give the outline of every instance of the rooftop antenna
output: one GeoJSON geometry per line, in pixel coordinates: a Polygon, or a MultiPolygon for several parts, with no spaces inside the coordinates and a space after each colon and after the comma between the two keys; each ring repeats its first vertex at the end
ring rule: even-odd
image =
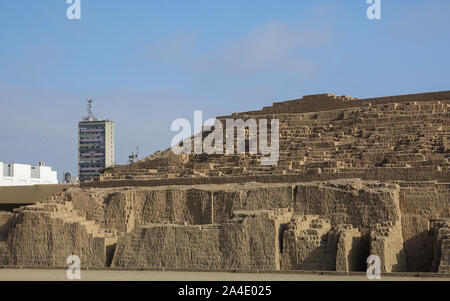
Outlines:
{"type": "Polygon", "coordinates": [[[129,163],[135,163],[135,162],[138,158],[139,151],[139,147],[136,147],[136,155],[134,151],[132,153],[129,157],[129,163]]]}
{"type": "Polygon", "coordinates": [[[87,98],[87,108],[88,116],[86,117],[91,118],[95,117],[94,116],[92,110],[92,105],[93,99],[91,98],[87,98]]]}

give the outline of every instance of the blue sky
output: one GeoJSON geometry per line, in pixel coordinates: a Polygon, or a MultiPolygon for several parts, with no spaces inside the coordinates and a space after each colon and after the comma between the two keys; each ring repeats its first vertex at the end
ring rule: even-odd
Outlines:
{"type": "Polygon", "coordinates": [[[382,20],[370,20],[365,16],[368,5],[365,0],[278,1],[272,0],[190,0],[145,1],[131,0],[81,0],[82,20],[67,20],[65,0],[0,0],[0,161],[27,163],[45,162],[58,170],[60,179],[65,170],[77,175],[77,123],[85,114],[85,97],[94,97],[94,112],[96,116],[116,121],[116,163],[125,163],[130,153],[139,145],[141,155],[148,155],[160,149],[167,149],[175,133],[170,131],[170,123],[177,118],[193,119],[193,110],[203,110],[205,119],[236,112],[258,109],[278,101],[298,98],[305,94],[326,93],[345,94],[359,98],[443,90],[449,90],[450,50],[450,2],[446,0],[411,1],[381,0],[382,20]]]}

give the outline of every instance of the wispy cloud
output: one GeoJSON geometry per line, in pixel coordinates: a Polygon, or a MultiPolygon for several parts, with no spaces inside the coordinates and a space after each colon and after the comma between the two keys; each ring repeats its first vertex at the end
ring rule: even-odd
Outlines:
{"type": "Polygon", "coordinates": [[[173,32],[146,45],[141,46],[136,51],[137,55],[145,62],[156,60],[159,62],[167,64],[186,64],[186,60],[193,56],[193,50],[196,42],[196,35],[194,32],[182,30],[177,30],[179,31],[173,32]]]}
{"type": "Polygon", "coordinates": [[[11,48],[0,64],[4,66],[0,83],[0,104],[2,111],[0,122],[0,136],[8,142],[0,146],[0,159],[33,163],[44,159],[61,173],[68,170],[76,174],[77,123],[84,114],[84,100],[87,96],[95,98],[94,111],[101,118],[107,118],[116,121],[116,161],[123,163],[138,144],[142,155],[146,155],[169,146],[174,133],[170,131],[170,123],[177,118],[192,118],[193,110],[203,110],[205,119],[242,110],[256,109],[265,104],[270,104],[274,99],[296,91],[286,89],[285,83],[289,81],[295,82],[295,86],[305,78],[311,78],[320,68],[320,57],[315,52],[331,45],[334,28],[332,18],[326,9],[319,13],[313,12],[301,21],[292,21],[280,19],[258,21],[245,29],[231,26],[226,36],[187,29],[175,30],[159,38],[149,34],[150,42],[140,40],[127,44],[110,64],[104,64],[104,53],[97,53],[93,56],[66,54],[63,46],[41,45],[22,45],[17,53],[11,48]],[[72,72],[77,75],[80,70],[84,70],[83,78],[71,77],[72,72]],[[108,76],[102,76],[109,71],[108,76]]]}
{"type": "Polygon", "coordinates": [[[316,68],[316,62],[305,54],[303,50],[325,46],[331,41],[331,27],[327,26],[320,28],[308,28],[301,25],[290,25],[277,21],[270,21],[263,25],[255,28],[241,39],[222,45],[209,61],[207,67],[215,67],[224,72],[229,73],[247,74],[262,72],[283,72],[287,73],[291,72],[309,74],[316,68]]]}
{"type": "Polygon", "coordinates": [[[332,42],[333,30],[332,18],[328,18],[329,22],[306,22],[288,23],[277,20],[271,20],[252,28],[239,37],[227,40],[222,40],[212,48],[202,48],[197,45],[207,44],[194,34],[186,31],[175,32],[150,44],[145,55],[145,60],[152,60],[178,66],[181,70],[190,74],[209,74],[209,76],[229,76],[233,77],[250,76],[254,74],[259,75],[263,72],[277,73],[281,72],[285,74],[292,73],[302,75],[310,75],[317,70],[319,63],[311,53],[311,50],[318,49],[329,46],[332,42]]]}

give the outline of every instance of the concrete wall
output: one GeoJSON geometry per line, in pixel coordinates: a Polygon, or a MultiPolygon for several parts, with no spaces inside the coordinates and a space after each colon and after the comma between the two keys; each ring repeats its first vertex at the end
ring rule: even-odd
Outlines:
{"type": "Polygon", "coordinates": [[[106,121],[108,122],[105,122],[105,167],[107,167],[114,166],[115,160],[115,139],[114,122],[110,121],[106,121]]]}
{"type": "Polygon", "coordinates": [[[29,204],[37,202],[46,200],[49,196],[57,194],[61,192],[70,185],[62,184],[57,184],[55,185],[44,185],[22,186],[4,187],[0,187],[0,206],[6,204],[15,204],[19,205],[24,204],[29,204]]]}
{"type": "Polygon", "coordinates": [[[51,167],[47,166],[32,166],[31,169],[31,176],[30,183],[33,184],[57,184],[57,172],[51,170],[51,167]]]}

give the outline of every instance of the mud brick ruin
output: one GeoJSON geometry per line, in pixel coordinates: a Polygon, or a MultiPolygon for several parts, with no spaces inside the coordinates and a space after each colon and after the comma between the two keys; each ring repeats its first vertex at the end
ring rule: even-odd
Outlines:
{"type": "Polygon", "coordinates": [[[372,254],[381,257],[383,272],[404,272],[408,271],[450,273],[450,91],[367,99],[359,99],[328,94],[306,96],[301,99],[276,103],[259,111],[239,113],[217,119],[235,118],[280,119],[280,160],[276,166],[261,166],[259,155],[174,155],[170,150],[162,151],[131,165],[117,166],[107,171],[94,181],[71,187],[61,193],[39,203],[0,214],[0,265],[55,267],[67,266],[66,260],[69,255],[79,255],[84,267],[212,269],[223,269],[365,271],[367,257],[372,254]]]}

